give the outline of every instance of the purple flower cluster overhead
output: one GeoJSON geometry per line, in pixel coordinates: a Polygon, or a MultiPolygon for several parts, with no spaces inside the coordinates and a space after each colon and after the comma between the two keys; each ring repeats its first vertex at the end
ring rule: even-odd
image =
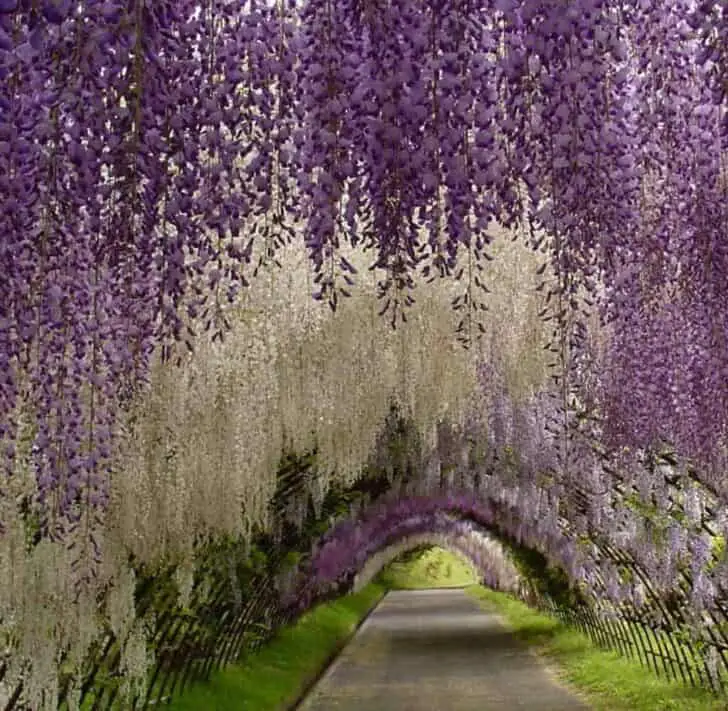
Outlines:
{"type": "Polygon", "coordinates": [[[315,271],[316,297],[335,306],[357,281],[341,246],[363,244],[380,276],[382,307],[395,324],[412,302],[415,274],[458,279],[461,334],[475,324],[487,291],[488,227],[494,220],[524,232],[534,247],[549,249],[557,278],[558,326],[581,329],[585,293],[601,318],[604,345],[591,361],[594,403],[604,423],[605,444],[643,447],[665,439],[702,464],[705,479],[714,480],[728,425],[728,257],[725,149],[726,13],[722,3],[585,0],[427,0],[311,0],[307,3],[168,0],[0,0],[0,442],[11,465],[22,412],[31,412],[34,466],[48,533],[60,534],[87,512],[103,508],[116,414],[145,376],[155,347],[168,357],[179,342],[191,344],[198,328],[218,335],[226,327],[223,305],[233,300],[254,272],[253,245],[264,246],[264,260],[301,231],[315,271]]]}

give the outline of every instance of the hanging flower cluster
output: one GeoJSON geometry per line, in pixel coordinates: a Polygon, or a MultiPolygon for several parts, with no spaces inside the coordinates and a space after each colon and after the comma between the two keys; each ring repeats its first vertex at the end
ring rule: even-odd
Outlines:
{"type": "MultiPolygon", "coordinates": [[[[277,465],[283,452],[316,452],[317,479],[308,486],[317,507],[331,483],[348,486],[367,465],[394,397],[425,439],[442,416],[457,419],[476,383],[472,358],[452,340],[453,321],[448,289],[435,287],[412,308],[412,319],[395,332],[378,316],[375,288],[359,290],[334,313],[308,298],[308,264],[303,246],[293,244],[278,251],[283,271],[272,265],[262,270],[238,305],[224,312],[233,327],[223,342],[201,343],[178,369],[157,362],[151,374],[151,388],[131,411],[134,424],[127,429],[112,486],[113,502],[110,514],[124,541],[141,559],[150,561],[184,552],[204,532],[239,534],[266,521],[268,503],[275,490],[277,465]]],[[[352,264],[359,264],[365,256],[350,250],[346,255],[352,264]]]]}

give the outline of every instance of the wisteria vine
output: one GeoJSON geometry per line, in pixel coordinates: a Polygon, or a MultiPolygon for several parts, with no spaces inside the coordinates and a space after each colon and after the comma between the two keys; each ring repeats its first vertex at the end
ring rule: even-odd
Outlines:
{"type": "MultiPolygon", "coordinates": [[[[726,530],[728,439],[728,234],[726,152],[727,9],[720,0],[429,0],[421,4],[402,0],[248,0],[0,0],[0,456],[0,532],[17,507],[37,517],[37,536],[72,548],[79,596],[104,564],[104,526],[126,432],[150,386],[155,358],[178,365],[206,338],[218,342],[235,330],[233,315],[262,273],[283,261],[285,246],[299,242],[308,255],[310,296],[335,310],[373,275],[380,314],[401,328],[428,283],[451,284],[456,338],[473,352],[482,376],[475,407],[453,441],[492,463],[491,470],[451,467],[449,475],[491,481],[495,466],[501,491],[521,512],[550,510],[550,529],[531,536],[577,571],[582,551],[573,541],[589,539],[595,561],[615,545],[666,586],[686,585],[697,607],[709,609],[726,582],[726,562],[711,562],[710,547],[726,530]],[[487,314],[499,285],[496,231],[503,227],[541,258],[534,294],[548,338],[532,346],[548,354],[548,383],[536,365],[515,392],[511,351],[487,314]],[[32,481],[32,496],[10,501],[20,482],[32,481]],[[359,248],[369,257],[363,268],[350,257],[359,248]]],[[[408,391],[407,344],[402,342],[400,390],[408,391]]],[[[323,428],[315,435],[332,445],[336,430],[323,428]]]]}

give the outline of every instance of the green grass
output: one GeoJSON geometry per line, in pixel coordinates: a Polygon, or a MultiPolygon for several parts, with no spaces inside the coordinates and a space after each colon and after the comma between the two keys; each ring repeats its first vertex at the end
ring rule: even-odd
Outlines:
{"type": "Polygon", "coordinates": [[[412,561],[404,562],[395,560],[380,573],[377,580],[390,589],[418,589],[444,587],[464,587],[478,583],[474,571],[468,562],[459,556],[438,547],[429,549],[412,561]]]}
{"type": "Polygon", "coordinates": [[[387,591],[380,583],[372,583],[357,593],[343,597],[329,604],[320,605],[307,613],[296,624],[284,629],[257,653],[212,675],[210,682],[196,682],[164,709],[175,711],[278,711],[289,707],[347,639],[361,620],[387,591]]]}
{"type": "Polygon", "coordinates": [[[578,692],[598,711],[718,711],[728,708],[726,701],[717,698],[706,690],[693,688],[655,676],[636,661],[627,659],[614,652],[608,652],[594,646],[586,636],[550,617],[533,610],[513,597],[477,586],[473,586],[467,590],[486,607],[500,613],[518,638],[549,660],[561,679],[578,692]]]}

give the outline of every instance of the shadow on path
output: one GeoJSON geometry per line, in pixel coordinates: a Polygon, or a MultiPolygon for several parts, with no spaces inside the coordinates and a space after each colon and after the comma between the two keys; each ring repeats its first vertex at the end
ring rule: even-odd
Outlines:
{"type": "Polygon", "coordinates": [[[512,711],[588,711],[589,707],[555,682],[531,652],[507,630],[498,615],[484,610],[462,590],[390,591],[300,707],[298,711],[512,711]]]}

